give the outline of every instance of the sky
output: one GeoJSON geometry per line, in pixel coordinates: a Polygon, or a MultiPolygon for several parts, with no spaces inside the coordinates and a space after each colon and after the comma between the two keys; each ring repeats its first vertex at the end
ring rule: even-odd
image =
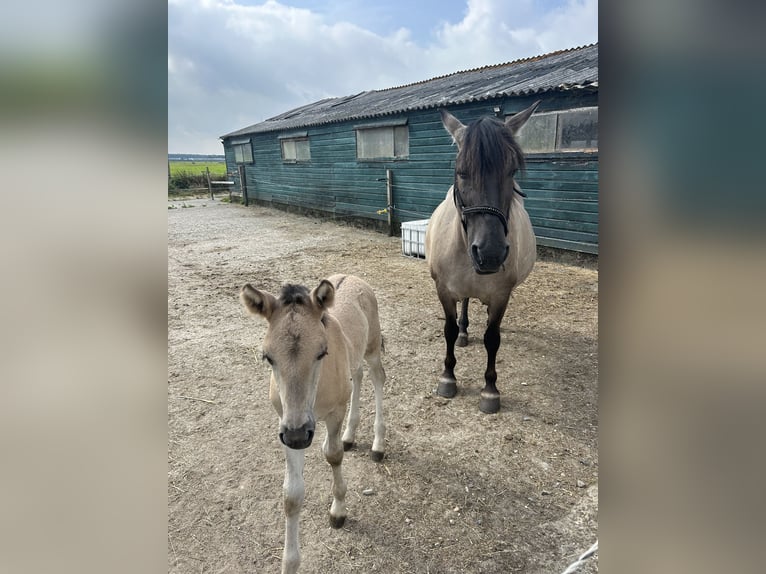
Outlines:
{"type": "Polygon", "coordinates": [[[281,0],[168,0],[168,152],[223,154],[220,136],[320,99],[403,85],[462,70],[505,62],[598,42],[598,0],[281,0]]]}

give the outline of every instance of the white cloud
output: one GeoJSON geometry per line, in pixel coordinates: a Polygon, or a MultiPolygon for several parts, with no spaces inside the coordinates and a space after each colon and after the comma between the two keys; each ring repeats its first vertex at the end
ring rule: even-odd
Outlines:
{"type": "Polygon", "coordinates": [[[405,25],[389,35],[380,35],[349,22],[335,21],[306,9],[290,7],[271,0],[258,6],[236,4],[235,0],[172,0],[169,4],[168,105],[169,151],[221,153],[219,135],[263,120],[297,106],[324,98],[395,86],[451,72],[501,62],[597,41],[596,0],[572,0],[546,13],[537,13],[533,0],[468,0],[468,9],[455,25],[443,21],[447,14],[435,14],[433,28],[436,32],[428,45],[419,45],[405,25]]]}
{"type": "Polygon", "coordinates": [[[566,5],[547,14],[541,24],[539,32],[539,44],[542,49],[543,53],[567,47],[572,47],[592,43],[597,40],[598,0],[567,0],[566,5]]]}
{"type": "Polygon", "coordinates": [[[468,14],[456,25],[443,24],[438,32],[438,42],[426,49],[435,65],[452,68],[441,73],[508,61],[592,43],[597,41],[597,0],[568,0],[563,6],[551,8],[549,12],[540,12],[540,3],[533,0],[522,0],[515,2],[504,0],[468,0],[468,14]]]}

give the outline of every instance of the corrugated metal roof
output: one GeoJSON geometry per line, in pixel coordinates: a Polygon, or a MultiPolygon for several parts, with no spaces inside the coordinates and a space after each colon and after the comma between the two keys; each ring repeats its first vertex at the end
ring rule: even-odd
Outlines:
{"type": "Polygon", "coordinates": [[[289,111],[264,121],[227,134],[221,138],[274,131],[403,113],[409,111],[466,103],[501,97],[533,94],[558,90],[598,88],[598,43],[586,46],[555,52],[548,54],[446,75],[415,83],[381,90],[366,91],[344,97],[324,99],[289,111]]]}

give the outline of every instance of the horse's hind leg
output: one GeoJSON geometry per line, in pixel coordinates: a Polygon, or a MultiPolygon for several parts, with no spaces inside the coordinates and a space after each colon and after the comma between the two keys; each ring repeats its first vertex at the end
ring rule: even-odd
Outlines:
{"type": "Polygon", "coordinates": [[[329,415],[326,420],[327,435],[323,444],[323,452],[327,461],[331,466],[333,474],[332,492],[333,500],[330,511],[330,523],[333,528],[341,528],[345,522],[347,514],[345,502],[347,487],[342,475],[342,463],[344,451],[340,438],[343,412],[338,415],[329,415]]]}
{"type": "Polygon", "coordinates": [[[352,390],[350,404],[345,431],[342,439],[344,451],[350,450],[353,446],[360,418],[359,407],[360,391],[363,374],[363,369],[361,365],[352,376],[352,390]]]}
{"type": "Polygon", "coordinates": [[[379,351],[367,356],[367,362],[369,369],[369,375],[374,387],[375,405],[374,438],[371,451],[371,457],[373,461],[380,462],[383,460],[385,447],[385,437],[386,429],[383,410],[383,392],[386,376],[383,368],[379,351]]]}
{"type": "Polygon", "coordinates": [[[467,329],[469,325],[468,309],[469,305],[469,299],[465,297],[462,302],[460,317],[458,322],[459,328],[459,332],[456,345],[460,347],[464,347],[468,345],[468,338],[467,329]]]}

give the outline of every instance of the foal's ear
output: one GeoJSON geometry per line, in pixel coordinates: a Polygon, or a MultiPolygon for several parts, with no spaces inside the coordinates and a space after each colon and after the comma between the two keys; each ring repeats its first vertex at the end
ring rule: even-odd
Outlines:
{"type": "Polygon", "coordinates": [[[319,309],[323,310],[328,308],[333,305],[334,299],[335,289],[331,282],[325,279],[323,279],[320,283],[311,293],[311,297],[312,301],[319,309]]]}
{"type": "Polygon", "coordinates": [[[248,283],[241,290],[240,295],[240,299],[245,307],[250,313],[260,315],[269,320],[277,304],[277,299],[272,295],[267,292],[257,290],[248,283]]]}
{"type": "Polygon", "coordinates": [[[466,126],[445,109],[441,109],[440,111],[442,122],[445,128],[452,137],[454,142],[460,147],[462,143],[466,126]]]}
{"type": "Polygon", "coordinates": [[[540,99],[526,109],[520,112],[506,118],[505,122],[515,136],[518,131],[524,125],[541,102],[540,99]]]}

